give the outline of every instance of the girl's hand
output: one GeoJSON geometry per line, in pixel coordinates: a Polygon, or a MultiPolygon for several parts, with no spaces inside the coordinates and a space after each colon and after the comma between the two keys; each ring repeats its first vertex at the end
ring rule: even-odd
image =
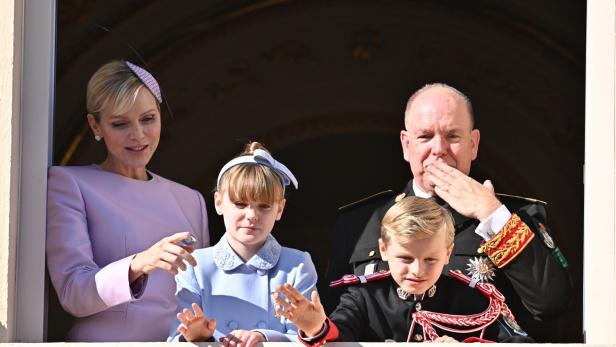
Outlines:
{"type": "Polygon", "coordinates": [[[220,338],[219,341],[224,347],[252,347],[259,343],[266,341],[265,336],[261,333],[256,331],[240,330],[233,330],[226,336],[220,338]]]}
{"type": "Polygon", "coordinates": [[[326,317],[325,311],[319,299],[316,290],[311,293],[311,301],[309,301],[299,292],[289,284],[287,283],[277,287],[278,292],[272,293],[272,298],[276,303],[275,310],[276,314],[283,316],[293,323],[303,332],[309,337],[315,336],[322,330],[326,317]],[[280,294],[284,295],[287,299],[283,300],[280,294]]]}
{"type": "Polygon", "coordinates": [[[196,261],[192,255],[193,248],[188,246],[181,246],[176,244],[189,236],[190,232],[181,232],[162,239],[146,250],[136,254],[131,261],[129,275],[129,282],[131,283],[144,274],[148,274],[157,269],[161,269],[176,275],[179,267],[182,271],[186,269],[185,261],[196,267],[196,261]]]}
{"type": "Polygon", "coordinates": [[[446,335],[443,335],[432,341],[432,343],[458,343],[458,341],[453,338],[446,335]]]}
{"type": "Polygon", "coordinates": [[[192,342],[207,341],[214,333],[216,326],[216,320],[214,319],[209,320],[204,314],[200,307],[195,302],[192,305],[193,312],[185,308],[182,312],[177,314],[177,317],[181,324],[178,326],[177,331],[183,335],[187,342],[192,342]]]}

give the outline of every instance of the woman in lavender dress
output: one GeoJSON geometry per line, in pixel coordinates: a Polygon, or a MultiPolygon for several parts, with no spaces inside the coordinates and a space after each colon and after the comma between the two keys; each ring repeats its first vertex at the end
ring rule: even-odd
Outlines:
{"type": "Polygon", "coordinates": [[[113,61],[102,66],[90,79],[87,90],[87,119],[96,140],[104,143],[107,150],[106,159],[98,165],[50,168],[48,184],[47,232],[46,254],[51,280],[63,308],[76,318],[67,336],[69,341],[164,341],[176,309],[174,274],[186,268],[186,264],[196,265],[191,253],[193,249],[210,245],[206,211],[202,195],[198,192],[150,172],[146,168],[159,143],[161,127],[160,104],[162,100],[158,83],[149,72],[127,61],[113,61]],[[192,237],[193,244],[187,246],[181,241],[192,237]]]}

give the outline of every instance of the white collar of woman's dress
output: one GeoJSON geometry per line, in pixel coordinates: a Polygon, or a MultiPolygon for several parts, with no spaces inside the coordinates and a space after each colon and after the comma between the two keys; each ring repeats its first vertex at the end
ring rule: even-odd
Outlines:
{"type": "Polygon", "coordinates": [[[264,244],[257,252],[254,256],[245,263],[235,252],[228,243],[226,234],[221,237],[219,242],[214,247],[214,261],[217,267],[225,271],[231,271],[243,264],[254,267],[259,270],[268,270],[274,267],[277,263],[279,259],[281,251],[281,246],[274,237],[270,234],[267,238],[264,244]]]}

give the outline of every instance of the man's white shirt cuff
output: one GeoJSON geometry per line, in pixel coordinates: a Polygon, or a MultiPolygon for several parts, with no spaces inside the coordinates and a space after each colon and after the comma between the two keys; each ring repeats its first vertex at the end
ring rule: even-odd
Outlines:
{"type": "Polygon", "coordinates": [[[475,233],[482,237],[486,241],[491,240],[505,225],[512,215],[505,205],[502,205],[492,213],[487,219],[482,222],[480,222],[475,231],[475,233]]]}

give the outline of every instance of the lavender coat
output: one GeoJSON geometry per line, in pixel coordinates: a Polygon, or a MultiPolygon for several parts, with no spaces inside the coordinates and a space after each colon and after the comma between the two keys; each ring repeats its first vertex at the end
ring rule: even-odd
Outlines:
{"type": "Polygon", "coordinates": [[[46,244],[47,264],[52,282],[63,308],[77,318],[67,336],[67,341],[164,341],[176,310],[174,276],[161,270],[157,270],[129,287],[128,272],[131,259],[135,254],[148,248],[162,238],[181,231],[189,231],[198,239],[197,248],[209,245],[209,236],[206,211],[203,198],[199,192],[150,173],[153,178],[148,181],[140,181],[105,171],[96,165],[78,167],[53,167],[49,170],[46,244]]]}

